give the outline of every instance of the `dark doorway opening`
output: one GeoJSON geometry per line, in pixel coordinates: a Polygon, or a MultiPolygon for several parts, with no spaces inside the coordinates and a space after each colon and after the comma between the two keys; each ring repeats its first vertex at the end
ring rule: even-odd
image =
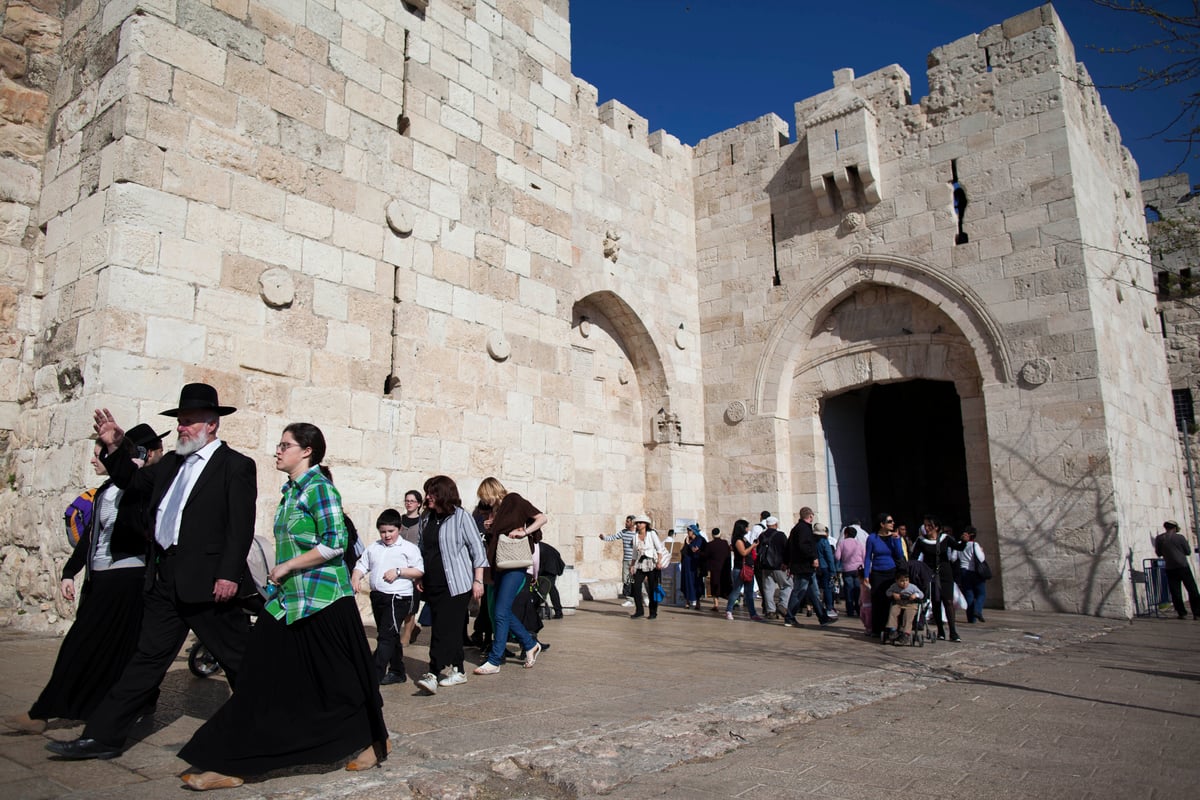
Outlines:
{"type": "Polygon", "coordinates": [[[958,532],[971,521],[960,399],[952,382],[916,380],[871,386],[826,399],[821,416],[826,435],[831,498],[835,526],[857,518],[869,530],[875,530],[875,514],[890,512],[914,534],[926,513],[934,513],[958,532]]]}

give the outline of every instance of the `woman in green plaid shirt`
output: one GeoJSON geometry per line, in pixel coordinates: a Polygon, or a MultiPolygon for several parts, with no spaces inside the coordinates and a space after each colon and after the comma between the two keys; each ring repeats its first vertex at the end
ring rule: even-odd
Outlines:
{"type": "Polygon", "coordinates": [[[349,542],[339,494],[321,463],[326,445],[320,429],[307,423],[287,425],[276,448],[276,468],[287,473],[274,525],[277,564],[269,574],[270,595],[246,651],[237,691],[195,735],[179,755],[205,772],[184,774],[184,782],[198,790],[241,785],[241,777],[303,764],[333,763],[357,753],[346,769],[357,770],[379,765],[390,749],[376,672],[343,557],[349,542]]]}

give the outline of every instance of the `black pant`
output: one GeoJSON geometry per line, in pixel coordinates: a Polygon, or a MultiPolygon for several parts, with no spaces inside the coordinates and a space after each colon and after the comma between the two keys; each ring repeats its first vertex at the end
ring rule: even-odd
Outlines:
{"type": "Polygon", "coordinates": [[[890,607],[890,602],[887,596],[887,590],[893,582],[897,573],[895,569],[886,570],[874,569],[869,576],[872,606],[872,632],[878,636],[887,626],[890,607]]]}
{"type": "Polygon", "coordinates": [[[938,636],[942,637],[946,634],[942,618],[943,614],[949,623],[949,633],[951,637],[957,635],[955,615],[957,610],[954,601],[953,593],[955,584],[952,573],[944,576],[939,575],[936,584],[938,594],[936,598],[934,613],[936,620],[938,636]],[[936,607],[940,604],[940,612],[936,607]]]}
{"type": "Polygon", "coordinates": [[[645,583],[649,600],[649,611],[651,616],[656,615],[658,604],[655,598],[655,591],[661,582],[661,570],[656,568],[649,572],[637,571],[633,574],[634,582],[633,588],[636,614],[644,614],[644,608],[642,593],[642,584],[645,583]]]}
{"type": "Polygon", "coordinates": [[[456,667],[459,671],[463,671],[464,651],[464,642],[469,602],[473,593],[468,591],[458,595],[451,595],[444,589],[430,593],[427,588],[425,600],[431,611],[431,635],[429,649],[429,670],[436,675],[447,667],[456,667]]]}
{"type": "Polygon", "coordinates": [[[372,590],[370,594],[371,605],[377,631],[377,643],[374,659],[379,679],[389,671],[402,675],[406,674],[403,659],[403,644],[400,631],[407,616],[413,610],[413,598],[400,596],[372,590]]]}
{"type": "Polygon", "coordinates": [[[174,577],[175,570],[188,568],[174,557],[165,557],[160,563],[153,583],[145,594],[143,620],[136,653],[117,683],[109,692],[89,720],[82,735],[112,746],[122,746],[141,711],[157,698],[159,686],[185,640],[189,630],[193,631],[221,666],[231,687],[235,687],[250,629],[247,613],[236,601],[226,602],[185,603],[177,598],[174,577]]]}
{"type": "Polygon", "coordinates": [[[549,584],[547,593],[551,604],[553,608],[555,617],[562,617],[563,613],[560,596],[556,586],[556,581],[557,575],[546,575],[549,584]]]}
{"type": "Polygon", "coordinates": [[[1186,588],[1193,617],[1200,617],[1200,591],[1198,591],[1196,582],[1189,567],[1185,566],[1181,568],[1166,568],[1166,573],[1170,594],[1177,614],[1181,617],[1187,616],[1183,598],[1183,590],[1186,588]]]}

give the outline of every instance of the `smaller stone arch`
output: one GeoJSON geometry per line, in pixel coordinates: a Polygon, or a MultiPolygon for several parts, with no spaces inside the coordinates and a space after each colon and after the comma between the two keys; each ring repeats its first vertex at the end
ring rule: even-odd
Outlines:
{"type": "Polygon", "coordinates": [[[890,255],[853,255],[819,275],[785,308],[775,329],[771,333],[756,372],[753,397],[755,413],[771,416],[786,415],[796,367],[817,323],[827,311],[864,285],[874,283],[906,290],[934,304],[954,322],[973,351],[981,374],[999,383],[1012,382],[1011,360],[998,325],[987,311],[984,302],[967,286],[938,270],[915,260],[890,255]]]}
{"type": "Polygon", "coordinates": [[[670,387],[669,364],[665,362],[650,332],[640,317],[618,293],[609,289],[599,289],[581,297],[575,302],[573,324],[577,324],[581,317],[587,315],[588,310],[593,309],[607,318],[619,335],[618,343],[625,351],[637,376],[639,390],[645,408],[652,412],[660,408],[669,410],[669,391],[670,387]]]}

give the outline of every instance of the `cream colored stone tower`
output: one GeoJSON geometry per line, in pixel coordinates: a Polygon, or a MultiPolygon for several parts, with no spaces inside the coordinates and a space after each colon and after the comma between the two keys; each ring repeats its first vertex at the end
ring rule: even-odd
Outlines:
{"type": "Polygon", "coordinates": [[[326,430],[335,478],[360,529],[433,473],[454,476],[469,506],[479,479],[493,474],[549,512],[548,536],[597,595],[614,588],[620,551],[595,537],[644,510],[662,531],[687,518],[726,528],[766,507],[788,518],[806,504],[836,522],[896,502],[941,504],[978,528],[999,575],[992,596],[1011,607],[1128,615],[1127,557],[1146,552],[1145,528],[1182,509],[1166,371],[1147,270],[1121,232],[1144,232],[1136,169],[1083,73],[1059,20],[1047,5],[932,53],[929,97],[914,105],[898,66],[857,79],[841,70],[831,91],[796,105],[796,135],[772,115],[686,147],[615,100],[597,107],[597,90],[572,76],[567,0],[358,0],[0,0],[3,126],[0,130],[0,319],[0,420],[7,488],[0,490],[1,605],[7,618],[46,626],[71,613],[54,595],[65,552],[58,511],[86,483],[90,409],[106,404],[125,422],[152,421],[187,381],[210,381],[239,412],[223,421],[221,435],[260,463],[260,533],[268,533],[278,483],[269,450],[287,421],[309,419],[326,430]],[[915,409],[943,457],[941,470],[912,470],[911,431],[878,408],[915,409]]]}

